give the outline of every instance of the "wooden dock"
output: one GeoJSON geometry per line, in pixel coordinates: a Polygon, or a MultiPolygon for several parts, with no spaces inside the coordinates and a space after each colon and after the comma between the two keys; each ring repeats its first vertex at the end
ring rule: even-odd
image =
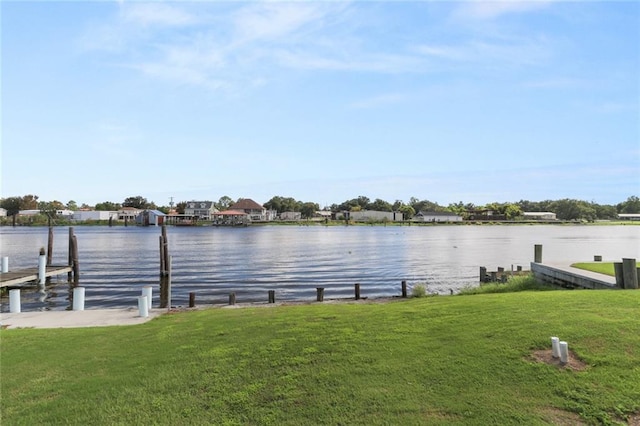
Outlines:
{"type": "MultiPolygon", "coordinates": [[[[38,267],[28,268],[17,270],[12,272],[0,273],[0,287],[17,286],[25,284],[30,282],[34,282],[38,280],[38,267]]],[[[46,266],[45,278],[72,272],[73,268],[67,265],[62,266],[46,266]]]]}

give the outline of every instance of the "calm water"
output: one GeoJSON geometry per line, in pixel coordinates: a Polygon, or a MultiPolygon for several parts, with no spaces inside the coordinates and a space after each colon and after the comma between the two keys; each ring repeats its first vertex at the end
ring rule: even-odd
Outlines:
{"type": "MultiPolygon", "coordinates": [[[[190,292],[195,292],[197,304],[227,303],[229,292],[236,292],[238,302],[266,301],[268,290],[276,290],[276,300],[315,300],[316,287],[325,287],[325,298],[353,298],[353,283],[360,283],[362,298],[400,295],[402,279],[410,284],[426,283],[430,293],[450,294],[467,285],[477,285],[479,265],[494,271],[499,265],[508,270],[520,265],[527,269],[533,257],[533,244],[543,244],[543,260],[550,262],[590,261],[597,254],[608,260],[618,260],[624,257],[640,258],[640,226],[539,226],[388,226],[333,226],[256,226],[244,228],[168,227],[169,250],[173,259],[172,302],[173,306],[186,306],[190,292]]],[[[75,227],[80,257],[80,285],[86,287],[86,309],[136,306],[143,285],[154,285],[154,308],[159,304],[159,227],[75,227]]],[[[9,256],[9,270],[36,266],[39,248],[47,245],[47,228],[2,227],[0,231],[0,256],[9,256]]],[[[22,311],[69,309],[69,288],[65,274],[54,279],[45,293],[23,290],[22,311]]],[[[66,264],[68,227],[54,228],[54,264],[66,264]]],[[[8,311],[8,299],[2,299],[2,311],[8,311]]]]}

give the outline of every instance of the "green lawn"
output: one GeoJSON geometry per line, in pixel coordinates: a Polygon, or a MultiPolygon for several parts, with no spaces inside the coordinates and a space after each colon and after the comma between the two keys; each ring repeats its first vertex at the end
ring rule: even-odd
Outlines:
{"type": "Polygon", "coordinates": [[[594,272],[595,272],[612,276],[615,276],[614,263],[612,262],[586,262],[582,263],[577,263],[570,265],[573,267],[594,272]]]}
{"type": "Polygon", "coordinates": [[[531,425],[581,421],[603,424],[621,422],[640,413],[640,291],[580,291],[576,290],[417,298],[386,303],[321,304],[235,309],[214,309],[166,315],[142,325],[86,329],[1,330],[1,389],[2,425],[69,424],[104,424],[343,425],[498,424],[531,425]],[[532,351],[550,348],[550,336],[559,336],[588,366],[581,372],[533,361],[532,351]]]}

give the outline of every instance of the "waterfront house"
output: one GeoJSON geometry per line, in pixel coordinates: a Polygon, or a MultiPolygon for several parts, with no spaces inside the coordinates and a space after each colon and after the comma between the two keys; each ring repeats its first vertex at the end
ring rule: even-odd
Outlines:
{"type": "Polygon", "coordinates": [[[280,220],[287,221],[297,221],[301,220],[302,216],[301,212],[286,211],[279,214],[279,216],[280,220]]]}
{"type": "Polygon", "coordinates": [[[452,212],[425,212],[421,211],[414,215],[412,220],[416,222],[460,222],[464,219],[460,216],[452,212]]]}
{"type": "Polygon", "coordinates": [[[212,220],[213,215],[217,210],[214,205],[213,201],[190,201],[186,203],[184,214],[186,216],[190,216],[202,220],[212,220]]]}
{"type": "Polygon", "coordinates": [[[268,210],[264,207],[251,199],[239,199],[236,203],[229,207],[229,211],[241,211],[247,214],[251,221],[270,221],[275,219],[277,215],[277,212],[273,210],[268,210]]]}
{"type": "Polygon", "coordinates": [[[163,225],[164,221],[166,215],[162,212],[158,210],[143,210],[136,218],[136,224],[144,226],[158,226],[163,225]]]}
{"type": "Polygon", "coordinates": [[[118,212],[118,220],[131,221],[135,221],[136,217],[144,210],[136,208],[132,207],[122,207],[118,212]]]}
{"type": "Polygon", "coordinates": [[[7,215],[7,210],[3,208],[0,208],[0,217],[6,217],[7,215]]]}
{"type": "Polygon", "coordinates": [[[247,226],[250,222],[249,215],[243,211],[237,210],[227,210],[223,211],[217,211],[212,215],[213,225],[218,226],[247,226]]]}

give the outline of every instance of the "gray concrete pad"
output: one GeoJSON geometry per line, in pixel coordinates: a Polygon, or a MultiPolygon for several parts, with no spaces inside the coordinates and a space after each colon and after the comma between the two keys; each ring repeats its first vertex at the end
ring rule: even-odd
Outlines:
{"type": "Polygon", "coordinates": [[[43,311],[12,313],[4,313],[0,314],[0,326],[3,328],[13,329],[18,328],[65,328],[88,327],[97,327],[127,325],[132,325],[144,323],[168,311],[165,309],[150,309],[148,317],[140,317],[139,312],[137,308],[128,308],[126,309],[106,309],[75,311],[43,311]]]}

